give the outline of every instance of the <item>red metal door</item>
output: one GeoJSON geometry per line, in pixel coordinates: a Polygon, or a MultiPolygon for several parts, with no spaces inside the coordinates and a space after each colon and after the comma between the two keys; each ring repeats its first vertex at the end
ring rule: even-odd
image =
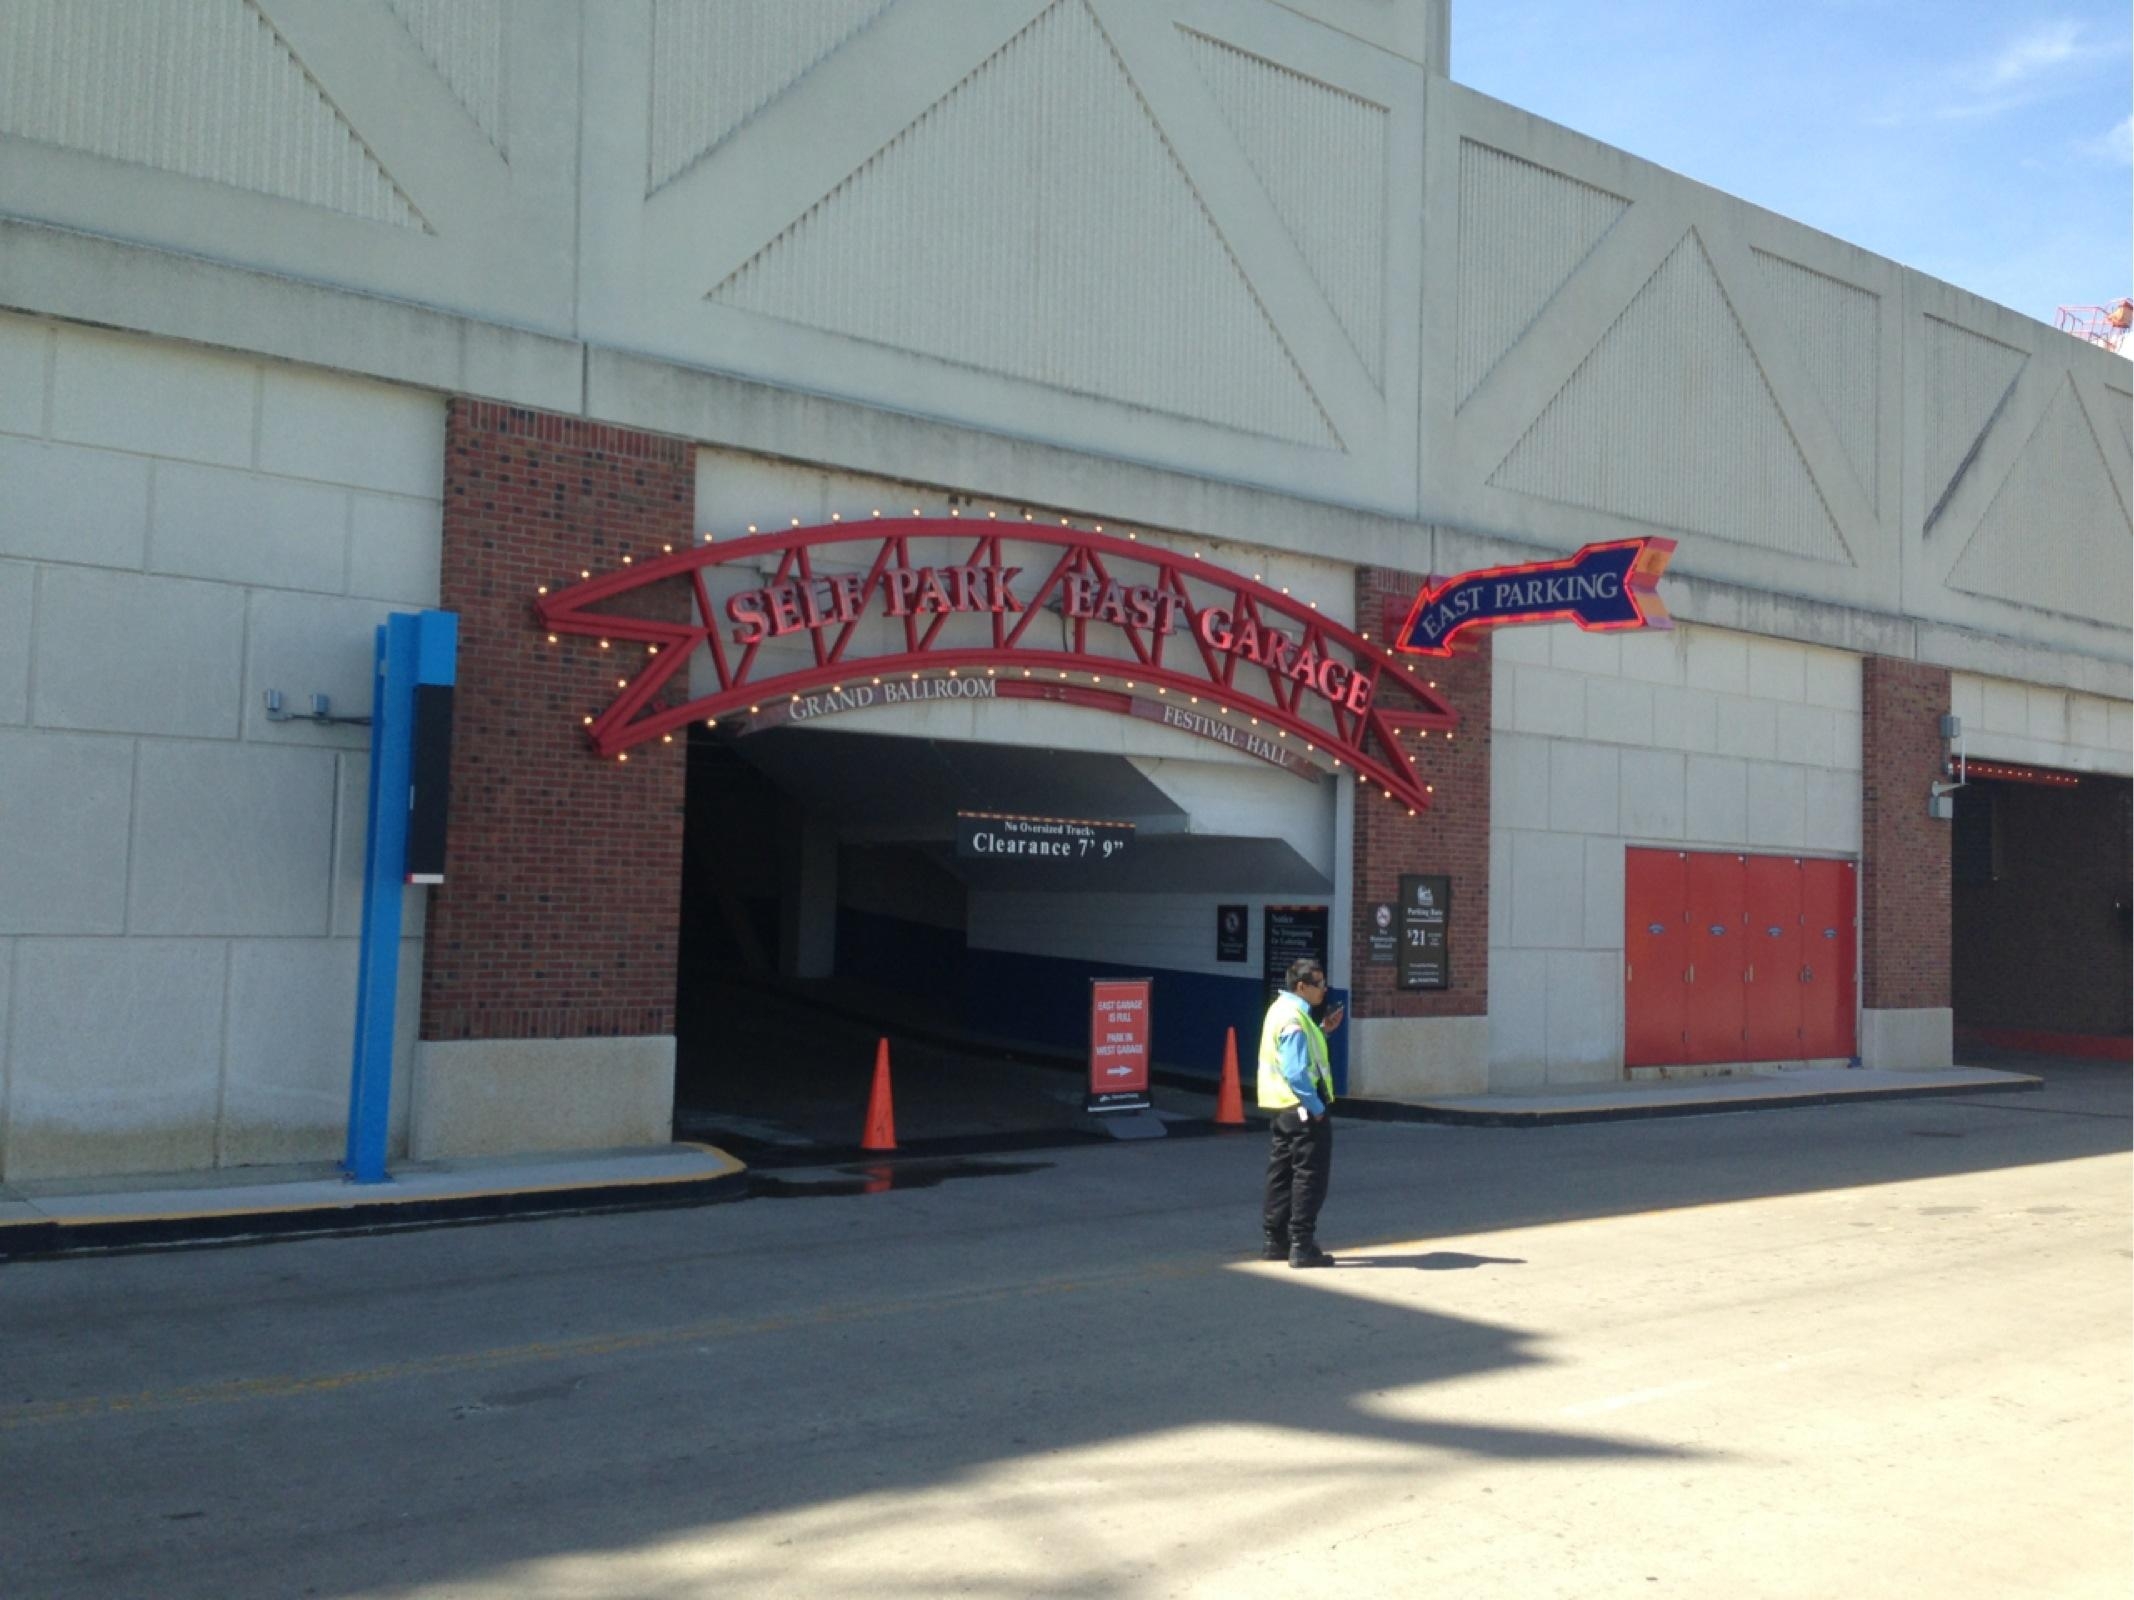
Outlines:
{"type": "Polygon", "coordinates": [[[1686,919],[1686,858],[1683,852],[1632,848],[1626,851],[1625,906],[1624,1057],[1626,1066],[1666,1065],[1686,1061],[1684,1031],[1688,936],[1686,919]]]}
{"type": "Polygon", "coordinates": [[[1750,856],[1744,867],[1746,904],[1744,992],[1744,1058],[1753,1062],[1801,1058],[1802,966],[1802,862],[1796,857],[1750,856]]]}
{"type": "Polygon", "coordinates": [[[1848,1058],[1857,1054],[1857,1016],[1855,996],[1857,876],[1856,863],[1812,859],[1803,862],[1802,887],[1803,937],[1799,971],[1802,1054],[1809,1059],[1848,1058]]]}
{"type": "Polygon", "coordinates": [[[1744,914],[1745,858],[1732,854],[1691,853],[1687,859],[1688,971],[1684,1061],[1696,1063],[1725,1063],[1743,1060],[1745,966],[1744,914]]]}

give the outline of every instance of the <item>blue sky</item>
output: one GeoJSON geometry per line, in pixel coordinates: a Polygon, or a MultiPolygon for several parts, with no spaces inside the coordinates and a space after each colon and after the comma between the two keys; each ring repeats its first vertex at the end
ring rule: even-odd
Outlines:
{"type": "Polygon", "coordinates": [[[2134,131],[2130,131],[2130,15],[2124,0],[2053,4],[2030,0],[1586,0],[1452,0],[1452,76],[1473,88],[2050,323],[2060,303],[2104,303],[2134,292],[2134,131]]]}

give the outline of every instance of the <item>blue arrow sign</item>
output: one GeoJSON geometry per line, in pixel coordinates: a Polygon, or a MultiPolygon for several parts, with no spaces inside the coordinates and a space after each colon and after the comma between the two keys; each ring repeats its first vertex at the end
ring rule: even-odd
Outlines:
{"type": "Polygon", "coordinates": [[[1585,546],[1570,558],[1476,571],[1423,588],[1398,635],[1398,651],[1448,657],[1454,637],[1473,628],[1566,619],[1589,631],[1672,627],[1672,622],[1656,591],[1657,580],[1676,548],[1672,539],[1641,538],[1585,546]]]}

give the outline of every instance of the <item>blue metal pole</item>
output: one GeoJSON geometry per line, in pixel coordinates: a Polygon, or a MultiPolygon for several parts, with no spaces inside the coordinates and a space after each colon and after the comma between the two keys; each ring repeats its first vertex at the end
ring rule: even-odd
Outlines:
{"type": "Polygon", "coordinates": [[[389,1122],[413,725],[413,706],[418,654],[418,618],[395,614],[376,630],[374,697],[356,1022],[344,1171],[353,1182],[384,1183],[389,1122]]]}

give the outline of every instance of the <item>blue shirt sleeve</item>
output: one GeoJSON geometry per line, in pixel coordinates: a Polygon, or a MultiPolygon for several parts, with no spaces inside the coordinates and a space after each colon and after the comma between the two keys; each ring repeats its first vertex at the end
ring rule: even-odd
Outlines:
{"type": "Polygon", "coordinates": [[[1276,1041],[1279,1068],[1283,1077],[1305,1110],[1314,1116],[1324,1115],[1325,1107],[1311,1076],[1309,1046],[1302,1028],[1293,1024],[1278,1031],[1276,1041]]]}

